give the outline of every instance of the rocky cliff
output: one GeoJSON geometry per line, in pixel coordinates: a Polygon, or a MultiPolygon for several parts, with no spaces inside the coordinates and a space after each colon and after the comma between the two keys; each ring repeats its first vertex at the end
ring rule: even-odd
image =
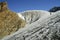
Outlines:
{"type": "Polygon", "coordinates": [[[19,28],[23,28],[25,24],[25,21],[21,18],[14,12],[10,11],[7,6],[7,3],[5,2],[0,2],[0,38],[4,38],[3,37],[11,34],[19,30],[19,28]]]}

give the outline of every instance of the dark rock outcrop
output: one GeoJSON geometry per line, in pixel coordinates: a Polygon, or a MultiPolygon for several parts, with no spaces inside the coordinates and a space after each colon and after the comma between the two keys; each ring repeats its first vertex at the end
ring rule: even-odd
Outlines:
{"type": "Polygon", "coordinates": [[[60,10],[60,7],[54,7],[50,9],[49,12],[55,12],[60,10]]]}

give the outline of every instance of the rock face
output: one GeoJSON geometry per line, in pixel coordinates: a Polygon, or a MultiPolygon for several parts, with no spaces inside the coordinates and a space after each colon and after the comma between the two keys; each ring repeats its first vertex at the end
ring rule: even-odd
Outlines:
{"type": "MultiPolygon", "coordinates": [[[[35,22],[32,22],[31,24],[27,24],[25,27],[26,27],[17,31],[16,33],[13,34],[4,38],[2,40],[60,40],[60,11],[56,12],[54,14],[51,15],[48,15],[46,14],[45,16],[43,14],[42,17],[35,21],[35,22]],[[46,15],[47,15],[47,16],[46,15]]],[[[25,15],[24,15],[26,17],[25,15]]],[[[43,11],[44,12],[44,11],[43,11]]],[[[29,12],[30,13],[30,12],[29,12]]],[[[46,12],[45,13],[46,13],[46,12]]],[[[49,13],[49,12],[48,12],[49,13]]],[[[34,15],[34,14],[33,15],[34,15]]]]}
{"type": "Polygon", "coordinates": [[[0,5],[0,38],[4,38],[3,37],[11,34],[17,31],[18,30],[20,29],[18,28],[23,28],[25,25],[25,21],[19,17],[16,13],[9,10],[7,6],[7,3],[5,2],[1,2],[0,5]]]}
{"type": "Polygon", "coordinates": [[[55,12],[60,10],[60,7],[54,7],[50,9],[49,12],[55,12]]]}
{"type": "Polygon", "coordinates": [[[7,8],[7,3],[5,2],[0,2],[0,12],[4,11],[9,8],[7,8]]]}

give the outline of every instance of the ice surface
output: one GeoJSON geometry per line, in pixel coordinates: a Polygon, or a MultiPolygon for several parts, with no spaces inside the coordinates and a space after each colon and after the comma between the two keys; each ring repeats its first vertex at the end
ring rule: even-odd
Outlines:
{"type": "Polygon", "coordinates": [[[41,10],[29,10],[27,11],[21,12],[21,13],[24,17],[27,23],[31,24],[32,23],[42,18],[42,17],[45,18],[45,17],[50,15],[50,12],[45,11],[41,10]]]}
{"type": "Polygon", "coordinates": [[[20,14],[22,13],[17,13],[19,17],[23,19],[24,21],[25,19],[23,18],[25,17],[20,14]]]}

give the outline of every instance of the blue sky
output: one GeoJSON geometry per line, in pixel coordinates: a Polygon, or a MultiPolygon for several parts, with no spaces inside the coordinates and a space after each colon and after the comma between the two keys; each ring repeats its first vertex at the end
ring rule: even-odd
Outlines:
{"type": "MultiPolygon", "coordinates": [[[[15,12],[21,12],[27,10],[48,10],[53,7],[56,6],[60,6],[60,0],[7,0],[8,5],[9,9],[15,12]]],[[[0,2],[3,1],[5,0],[0,0],[0,2]]]]}

